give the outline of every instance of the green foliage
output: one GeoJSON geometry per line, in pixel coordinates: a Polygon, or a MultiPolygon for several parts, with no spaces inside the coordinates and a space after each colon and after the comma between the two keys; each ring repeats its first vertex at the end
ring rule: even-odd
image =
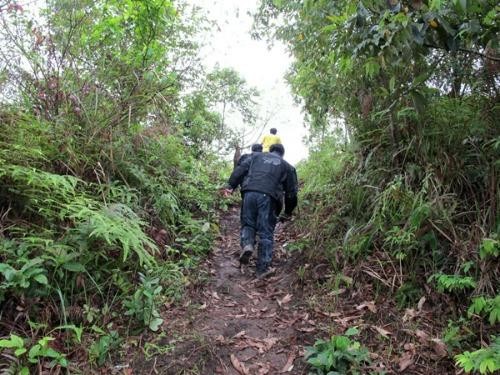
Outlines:
{"type": "Polygon", "coordinates": [[[127,298],[124,302],[124,306],[126,310],[125,314],[133,316],[138,320],[143,322],[143,324],[153,331],[157,331],[163,322],[163,321],[157,308],[162,289],[159,278],[152,278],[139,273],[141,285],[140,286],[131,297],[127,298]]]}
{"type": "Polygon", "coordinates": [[[471,352],[467,351],[455,356],[456,364],[460,367],[465,370],[466,373],[470,373],[471,371],[478,372],[481,374],[492,374],[499,370],[500,370],[500,337],[493,337],[491,345],[471,352]]]}
{"type": "Polygon", "coordinates": [[[141,220],[127,205],[117,203],[109,205],[105,208],[99,211],[95,211],[84,207],[76,207],[73,205],[69,208],[76,211],[72,214],[68,213],[67,217],[73,219],[78,223],[74,230],[76,237],[79,237],[82,242],[86,240],[89,249],[100,243],[108,246],[122,249],[122,259],[124,263],[129,256],[130,251],[133,251],[137,256],[140,265],[152,266],[155,262],[151,252],[153,253],[158,251],[156,244],[144,233],[143,229],[146,223],[141,220]]]}
{"type": "Polygon", "coordinates": [[[488,316],[488,321],[492,326],[500,321],[500,295],[495,296],[497,297],[491,298],[482,296],[473,298],[472,303],[468,309],[468,313],[469,317],[475,314],[482,316],[488,316]]]}
{"type": "Polygon", "coordinates": [[[103,331],[99,330],[98,331],[103,334],[94,342],[92,344],[89,349],[89,359],[92,363],[97,362],[98,365],[103,365],[112,350],[118,347],[122,341],[116,331],[112,331],[108,334],[105,334],[103,331]]]}
{"type": "Polygon", "coordinates": [[[497,240],[492,238],[484,238],[480,246],[480,249],[479,254],[481,259],[484,259],[490,257],[497,258],[500,254],[500,241],[497,240]]]}
{"type": "Polygon", "coordinates": [[[4,339],[0,340],[0,348],[15,349],[14,354],[18,357],[25,353],[26,353],[27,349],[25,348],[25,344],[23,338],[13,334],[10,334],[10,339],[4,339]]]}
{"type": "MultiPolygon", "coordinates": [[[[401,307],[409,307],[431,290],[430,283],[449,295],[434,296],[445,300],[452,306],[450,316],[442,313],[441,318],[445,321],[467,310],[468,295],[497,295],[498,273],[498,238],[500,197],[498,193],[498,68],[499,44],[498,4],[494,1],[378,1],[361,0],[319,1],[298,0],[284,1],[262,0],[256,14],[254,31],[257,36],[277,39],[285,43],[294,59],[287,78],[298,102],[302,103],[311,129],[310,143],[312,147],[310,158],[297,169],[304,183],[299,201],[302,217],[297,226],[309,243],[305,253],[310,264],[327,263],[340,273],[346,268],[362,284],[368,274],[401,307]]],[[[466,341],[457,345],[481,341],[475,321],[468,321],[455,333],[466,341]]],[[[489,319],[494,303],[490,297],[474,301],[471,311],[489,319]]],[[[491,321],[498,321],[494,312],[491,321]]]]}
{"type": "Polygon", "coordinates": [[[435,274],[430,277],[428,281],[435,280],[437,287],[438,291],[443,292],[445,291],[450,292],[457,292],[463,291],[467,289],[472,289],[476,287],[476,283],[474,279],[469,276],[453,275],[440,274],[435,274]]]}
{"type": "Polygon", "coordinates": [[[473,339],[474,335],[474,332],[471,332],[468,326],[468,322],[465,318],[461,318],[456,322],[450,320],[447,327],[443,330],[442,337],[444,342],[450,350],[457,349],[461,349],[464,344],[469,339],[473,339]]]}
{"type": "Polygon", "coordinates": [[[359,374],[363,373],[361,369],[363,364],[369,361],[367,349],[361,346],[359,342],[350,339],[349,337],[358,333],[357,328],[351,328],[346,331],[345,335],[336,336],[332,336],[329,341],[317,340],[313,347],[306,347],[306,352],[305,356],[306,362],[314,368],[316,374],[324,375],[347,374],[359,374]]]}
{"type": "MultiPolygon", "coordinates": [[[[67,367],[68,363],[66,356],[49,346],[50,342],[55,340],[53,337],[47,336],[40,339],[35,344],[30,347],[25,347],[25,340],[17,335],[11,334],[9,340],[4,339],[0,340],[0,348],[5,349],[14,349],[14,355],[19,358],[24,359],[31,363],[37,363],[41,360],[50,360],[50,366],[52,367],[57,364],[63,367],[67,367]]],[[[29,373],[27,366],[20,369],[20,374],[29,373]]]]}
{"type": "MultiPolygon", "coordinates": [[[[54,349],[74,344],[88,351],[90,364],[102,365],[119,345],[119,334],[127,334],[127,328],[161,330],[160,303],[166,299],[175,300],[181,296],[191,270],[210,249],[217,228],[213,223],[216,205],[215,192],[221,181],[221,163],[211,149],[222,117],[217,111],[215,101],[226,93],[221,86],[208,94],[203,87],[209,80],[198,65],[196,34],[208,25],[203,18],[170,1],[116,0],[81,1],[49,0],[35,18],[31,12],[0,11],[2,20],[0,64],[5,67],[0,88],[0,268],[0,314],[7,323],[1,333],[8,338],[10,325],[33,332],[32,344],[25,343],[33,361],[47,361],[66,366],[78,350],[71,351],[67,358],[54,349]],[[38,319],[29,323],[19,320],[14,306],[24,306],[24,315],[38,319]],[[97,326],[117,330],[107,334],[97,326]],[[56,329],[57,345],[50,341],[56,329]]],[[[253,95],[240,80],[237,86],[246,96],[226,98],[228,103],[237,99],[244,108],[250,109],[253,95]]],[[[233,78],[239,78],[236,72],[231,72],[233,78]]]]}
{"type": "Polygon", "coordinates": [[[36,267],[44,261],[39,258],[30,260],[23,258],[25,259],[20,260],[25,262],[19,270],[17,270],[8,264],[0,263],[0,272],[6,281],[1,286],[2,290],[17,289],[27,289],[35,282],[42,285],[48,285],[48,280],[45,274],[46,270],[42,267],[36,267]]]}
{"type": "Polygon", "coordinates": [[[49,342],[55,340],[54,338],[50,337],[43,337],[34,345],[30,348],[28,354],[28,360],[32,363],[37,363],[41,359],[51,359],[51,367],[57,364],[67,368],[68,362],[65,356],[56,350],[49,346],[49,342]]]}
{"type": "Polygon", "coordinates": [[[407,281],[397,289],[395,296],[395,299],[399,308],[408,308],[415,305],[423,294],[423,292],[416,282],[412,281],[407,281]]]}

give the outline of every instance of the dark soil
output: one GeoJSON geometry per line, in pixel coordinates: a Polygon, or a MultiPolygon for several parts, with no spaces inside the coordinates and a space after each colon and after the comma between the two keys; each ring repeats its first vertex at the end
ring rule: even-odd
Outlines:
{"type": "Polygon", "coordinates": [[[164,335],[160,338],[152,338],[149,346],[154,345],[148,358],[144,355],[136,355],[131,364],[132,373],[183,374],[275,374],[283,372],[289,374],[307,374],[303,356],[303,344],[312,342],[316,327],[307,303],[302,297],[302,288],[298,282],[293,258],[284,250],[286,231],[283,224],[279,224],[275,233],[276,238],[273,266],[276,270],[275,274],[263,280],[256,279],[254,261],[248,266],[240,267],[238,259],[239,251],[239,207],[232,207],[220,221],[220,236],[212,254],[203,266],[208,278],[197,292],[193,289],[190,297],[182,306],[165,311],[164,335]]]}

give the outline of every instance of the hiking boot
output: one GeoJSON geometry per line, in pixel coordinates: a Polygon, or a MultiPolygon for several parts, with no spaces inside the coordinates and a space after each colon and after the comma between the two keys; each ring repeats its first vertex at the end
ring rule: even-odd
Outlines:
{"type": "Polygon", "coordinates": [[[275,274],[276,269],[271,267],[266,270],[261,272],[257,271],[256,272],[256,278],[260,280],[264,279],[275,274]]]}
{"type": "Polygon", "coordinates": [[[253,245],[249,244],[244,246],[240,255],[239,262],[240,260],[240,264],[248,264],[251,257],[253,253],[254,249],[253,245]]]}

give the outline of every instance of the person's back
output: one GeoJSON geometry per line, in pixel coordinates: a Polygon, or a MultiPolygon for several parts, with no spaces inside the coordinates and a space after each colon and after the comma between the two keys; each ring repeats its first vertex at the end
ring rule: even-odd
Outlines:
{"type": "Polygon", "coordinates": [[[230,193],[241,183],[244,194],[241,215],[240,243],[242,250],[240,257],[240,264],[247,264],[253,252],[257,233],[259,237],[258,248],[258,257],[256,265],[256,274],[260,279],[273,272],[270,268],[273,252],[274,230],[283,199],[283,193],[285,193],[285,214],[290,216],[297,203],[297,181],[295,169],[283,159],[284,147],[280,144],[273,144],[269,153],[256,154],[247,159],[233,171],[228,182],[229,189],[225,189],[230,193]]]}
{"type": "MultiPolygon", "coordinates": [[[[287,163],[278,155],[274,153],[258,153],[247,159],[241,164],[244,168],[248,169],[248,173],[242,184],[241,188],[242,192],[253,191],[264,193],[270,195],[274,200],[281,200],[280,193],[284,180],[286,179],[287,167],[287,163]]],[[[233,183],[231,179],[229,183],[233,183]]]]}
{"type": "Polygon", "coordinates": [[[263,152],[268,152],[270,151],[270,147],[274,144],[282,144],[280,137],[277,135],[277,131],[275,128],[271,128],[273,129],[270,129],[270,134],[268,134],[262,137],[261,142],[261,143],[263,147],[263,152]]]}

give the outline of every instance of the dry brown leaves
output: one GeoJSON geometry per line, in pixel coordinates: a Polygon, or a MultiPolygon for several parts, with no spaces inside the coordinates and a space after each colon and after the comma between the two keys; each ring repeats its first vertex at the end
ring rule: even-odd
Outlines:
{"type": "Polygon", "coordinates": [[[367,309],[373,313],[377,313],[377,309],[374,301],[370,301],[368,302],[364,302],[356,307],[356,310],[360,310],[367,309]]]}
{"type": "Polygon", "coordinates": [[[341,318],[335,319],[334,320],[335,322],[339,324],[344,328],[345,328],[351,325],[351,323],[350,322],[358,319],[362,317],[362,315],[356,315],[354,316],[349,316],[341,318]]]}
{"type": "Polygon", "coordinates": [[[373,325],[369,326],[376,331],[381,335],[386,338],[388,338],[389,335],[393,335],[391,334],[393,333],[383,328],[373,325]]]}
{"type": "Polygon", "coordinates": [[[246,335],[245,331],[242,331],[233,338],[239,340],[236,344],[235,342],[234,348],[238,350],[242,350],[251,347],[256,349],[261,354],[270,350],[279,340],[274,337],[269,337],[262,339],[251,337],[246,335]]]}
{"type": "Polygon", "coordinates": [[[277,302],[280,307],[285,304],[291,301],[292,297],[292,295],[291,294],[287,294],[281,299],[276,299],[277,302]]]}
{"type": "Polygon", "coordinates": [[[315,308],[314,311],[319,314],[327,317],[336,318],[341,316],[342,314],[343,313],[337,312],[328,312],[320,310],[317,308],[315,308]]]}
{"type": "Polygon", "coordinates": [[[399,357],[398,361],[399,371],[402,372],[404,371],[414,363],[414,359],[416,352],[415,345],[411,343],[408,343],[404,345],[405,352],[399,357]]]}
{"type": "Polygon", "coordinates": [[[283,373],[292,371],[293,367],[294,367],[293,363],[295,359],[297,356],[297,354],[295,350],[292,350],[289,354],[287,361],[283,367],[280,372],[283,373]]]}
{"type": "Polygon", "coordinates": [[[429,334],[422,330],[418,329],[413,333],[416,336],[419,342],[422,346],[430,348],[435,354],[438,358],[442,358],[448,356],[447,348],[446,344],[442,340],[438,338],[431,338],[429,334]]]}
{"type": "Polygon", "coordinates": [[[250,373],[249,371],[242,362],[239,361],[237,357],[233,354],[232,355],[231,353],[230,358],[231,363],[237,372],[242,375],[250,375],[250,373]]]}

